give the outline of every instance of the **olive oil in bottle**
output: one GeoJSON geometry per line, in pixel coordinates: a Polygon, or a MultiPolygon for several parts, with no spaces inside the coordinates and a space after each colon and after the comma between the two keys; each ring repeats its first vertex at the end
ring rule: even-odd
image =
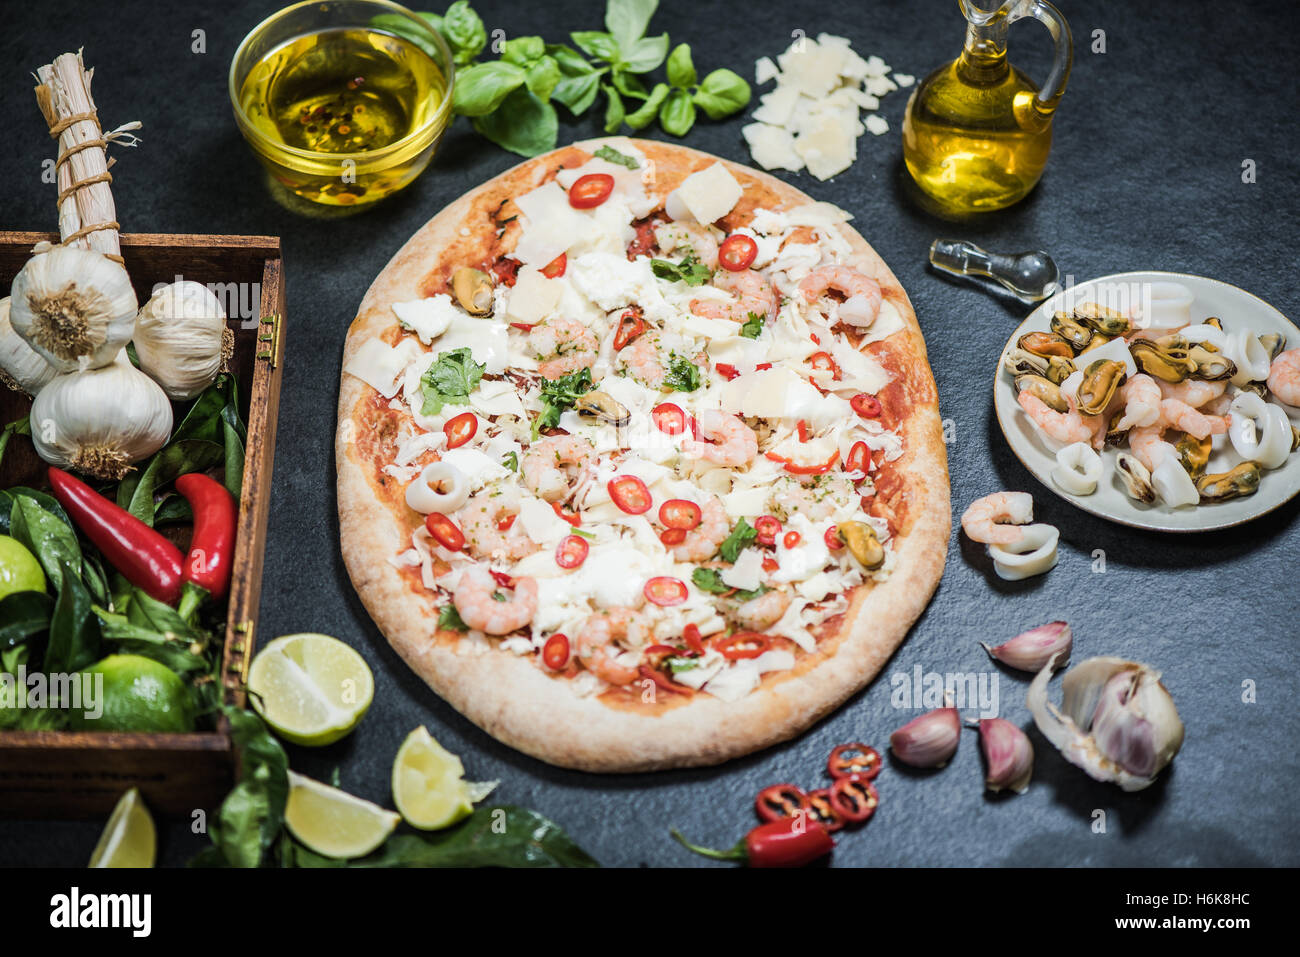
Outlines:
{"type": "Polygon", "coordinates": [[[272,158],[294,174],[290,189],[312,200],[341,205],[372,201],[401,187],[423,166],[414,161],[424,153],[417,147],[411,156],[380,163],[399,148],[369,158],[366,154],[386,150],[421,128],[436,114],[446,92],[446,79],[434,60],[416,44],[399,36],[365,28],[332,29],[292,39],[266,53],[249,72],[241,88],[241,104],[248,119],[271,143],[272,158]],[[319,155],[308,159],[274,148],[279,144],[319,155]]]}

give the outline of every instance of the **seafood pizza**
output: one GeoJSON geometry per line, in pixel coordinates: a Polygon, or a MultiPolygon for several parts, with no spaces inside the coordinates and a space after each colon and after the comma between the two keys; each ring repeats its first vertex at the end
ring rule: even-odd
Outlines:
{"type": "Polygon", "coordinates": [[[366,293],[345,345],[336,449],[342,553],[364,605],[395,649],[440,696],[499,740],[548,762],[593,771],[629,771],[717,763],[792,737],[845,700],[875,676],[929,601],[942,573],[950,527],[948,475],[936,394],[920,329],[901,285],[840,210],[761,173],[680,146],[614,137],[570,146],[527,161],[460,198],[425,225],[396,255],[366,293]]]}

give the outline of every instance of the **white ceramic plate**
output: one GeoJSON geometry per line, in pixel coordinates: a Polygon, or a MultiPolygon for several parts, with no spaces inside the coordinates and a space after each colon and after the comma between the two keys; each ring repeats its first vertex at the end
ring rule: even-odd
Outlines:
{"type": "MultiPolygon", "coordinates": [[[[1238,525],[1276,509],[1300,493],[1300,452],[1293,453],[1282,467],[1264,472],[1258,492],[1245,498],[1175,509],[1160,503],[1144,505],[1126,496],[1114,472],[1115,449],[1102,451],[1105,472],[1096,492],[1088,497],[1065,493],[1050,476],[1056,464],[1055,453],[1018,405],[1012,376],[1002,369],[1000,353],[994,382],[994,402],[999,424],[1014,454],[1043,485],[1075,506],[1107,520],[1139,528],[1175,532],[1205,531],[1238,525]]],[[[1286,336],[1286,349],[1300,347],[1300,329],[1267,303],[1237,287],[1215,280],[1186,274],[1159,272],[1129,272],[1102,277],[1071,287],[1039,305],[1014,332],[1002,350],[1003,355],[1025,332],[1047,330],[1052,312],[1067,311],[1078,303],[1094,301],[1120,309],[1150,307],[1150,292],[1156,284],[1178,283],[1188,288],[1194,296],[1190,309],[1193,324],[1218,315],[1229,333],[1244,326],[1258,335],[1277,333],[1286,336]]],[[[1215,447],[1207,471],[1223,472],[1241,461],[1224,436],[1215,438],[1215,447]]],[[[1300,409],[1284,406],[1294,427],[1300,425],[1300,409]]]]}

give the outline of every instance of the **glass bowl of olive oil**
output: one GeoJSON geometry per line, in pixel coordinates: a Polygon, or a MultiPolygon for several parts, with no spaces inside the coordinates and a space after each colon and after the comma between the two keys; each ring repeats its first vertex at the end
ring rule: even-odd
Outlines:
{"type": "Polygon", "coordinates": [[[427,21],[398,4],[379,0],[307,0],[278,11],[253,29],[236,50],[229,73],[229,90],[238,127],[272,178],[291,192],[313,202],[335,206],[354,206],[375,202],[405,187],[426,168],[451,117],[454,64],[446,43],[427,21]]]}

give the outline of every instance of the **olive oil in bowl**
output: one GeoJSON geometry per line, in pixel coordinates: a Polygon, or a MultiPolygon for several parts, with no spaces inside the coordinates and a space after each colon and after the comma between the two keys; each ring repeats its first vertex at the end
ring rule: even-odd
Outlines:
{"type": "Polygon", "coordinates": [[[236,112],[251,144],[277,180],[299,195],[316,202],[335,205],[354,205],[376,201],[407,185],[427,164],[450,114],[448,76],[425,48],[403,37],[370,27],[339,27],[293,37],[275,45],[251,63],[240,84],[236,112]]]}

